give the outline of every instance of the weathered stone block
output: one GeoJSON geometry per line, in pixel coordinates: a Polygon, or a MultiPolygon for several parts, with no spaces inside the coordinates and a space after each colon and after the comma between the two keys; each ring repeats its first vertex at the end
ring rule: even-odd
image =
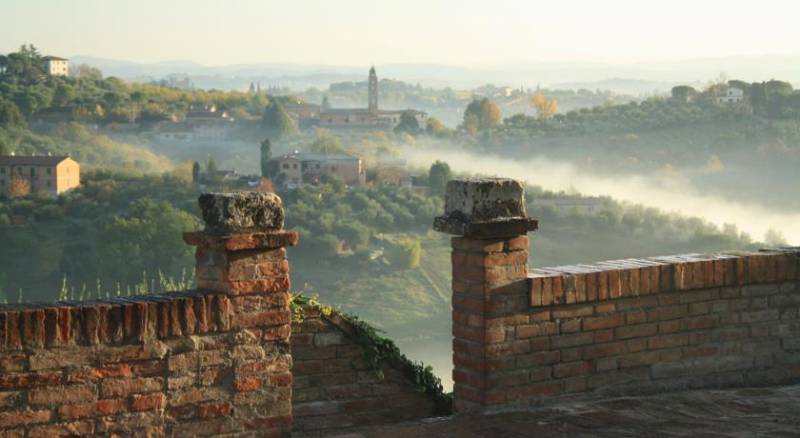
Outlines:
{"type": "Polygon", "coordinates": [[[510,179],[486,178],[448,181],[445,198],[445,214],[434,219],[434,229],[442,232],[473,237],[500,237],[522,235],[537,228],[537,221],[528,217],[525,206],[524,190],[520,182],[510,179]]]}
{"type": "Polygon", "coordinates": [[[206,226],[206,232],[218,234],[226,234],[247,231],[279,230],[283,227],[284,213],[281,198],[272,193],[250,192],[239,192],[237,193],[207,193],[199,196],[199,203],[206,226]]]}

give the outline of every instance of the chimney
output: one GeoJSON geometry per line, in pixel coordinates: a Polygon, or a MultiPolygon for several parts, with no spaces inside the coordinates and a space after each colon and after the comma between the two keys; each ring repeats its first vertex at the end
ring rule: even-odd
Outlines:
{"type": "Polygon", "coordinates": [[[232,389],[236,394],[233,411],[246,416],[254,428],[272,427],[259,432],[283,436],[291,431],[292,418],[291,407],[291,359],[289,341],[291,326],[289,265],[286,256],[286,247],[296,245],[299,233],[283,230],[284,212],[281,199],[273,193],[244,192],[240,193],[213,193],[200,195],[199,202],[205,224],[204,231],[185,233],[184,239],[188,244],[196,246],[196,277],[198,290],[227,294],[229,328],[242,345],[236,346],[231,353],[233,362],[232,389]],[[257,408],[251,404],[253,400],[259,400],[257,408]]]}
{"type": "Polygon", "coordinates": [[[527,216],[523,186],[513,179],[456,179],[447,183],[445,198],[445,214],[434,219],[434,230],[456,235],[452,240],[452,288],[454,409],[458,412],[483,411],[492,404],[491,379],[492,371],[504,366],[505,357],[492,350],[492,343],[505,336],[504,327],[491,324],[492,320],[527,308],[529,304],[527,274],[528,244],[527,232],[537,230],[537,221],[527,216]]]}

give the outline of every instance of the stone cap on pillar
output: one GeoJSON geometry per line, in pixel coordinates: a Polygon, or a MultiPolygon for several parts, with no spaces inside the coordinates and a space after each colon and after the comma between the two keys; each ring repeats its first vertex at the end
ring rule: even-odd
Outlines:
{"type": "Polygon", "coordinates": [[[284,211],[281,198],[274,193],[252,192],[236,192],[234,193],[206,193],[201,195],[198,200],[206,227],[205,232],[211,234],[224,235],[236,233],[281,230],[284,223],[284,211]]]}
{"type": "Polygon", "coordinates": [[[434,229],[445,233],[476,238],[496,238],[523,235],[538,228],[538,221],[527,216],[523,186],[516,180],[504,178],[472,178],[452,180],[447,183],[445,197],[445,214],[434,219],[434,229]]]}
{"type": "Polygon", "coordinates": [[[276,248],[296,245],[299,238],[298,232],[283,230],[284,212],[281,198],[273,193],[251,192],[237,192],[233,193],[204,193],[198,199],[205,225],[205,230],[184,233],[184,241],[190,245],[223,249],[230,251],[238,251],[251,249],[276,248]]]}

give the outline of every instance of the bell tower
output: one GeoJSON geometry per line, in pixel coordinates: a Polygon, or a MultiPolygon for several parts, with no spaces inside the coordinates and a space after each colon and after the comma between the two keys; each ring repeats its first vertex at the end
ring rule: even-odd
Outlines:
{"type": "Polygon", "coordinates": [[[378,81],[376,73],[374,66],[373,65],[369,71],[368,86],[368,109],[371,114],[374,114],[378,112],[378,81]]]}

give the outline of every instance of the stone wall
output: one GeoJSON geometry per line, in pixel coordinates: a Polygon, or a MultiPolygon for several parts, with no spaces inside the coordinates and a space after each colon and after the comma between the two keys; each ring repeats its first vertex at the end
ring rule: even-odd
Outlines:
{"type": "MultiPolygon", "coordinates": [[[[296,243],[298,234],[280,230],[280,225],[242,231],[233,228],[226,215],[256,210],[263,223],[283,214],[278,197],[265,206],[259,199],[249,199],[244,208],[237,199],[224,201],[214,231],[186,233],[185,241],[197,247],[197,271],[198,291],[87,303],[61,303],[50,306],[5,306],[0,309],[0,436],[189,436],[257,432],[259,436],[288,436],[291,430],[291,376],[289,286],[285,247],[296,243]]],[[[260,223],[250,220],[249,227],[260,223]]]]}
{"type": "MultiPolygon", "coordinates": [[[[509,195],[515,199],[486,199],[464,202],[465,208],[435,222],[440,230],[462,235],[452,239],[453,284],[454,394],[456,411],[486,411],[527,408],[555,397],[590,392],[597,394],[634,394],[675,389],[800,382],[800,249],[661,257],[529,270],[527,266],[529,241],[519,226],[526,212],[515,212],[520,217],[473,215],[470,206],[515,204],[522,192],[509,195]]],[[[482,198],[493,192],[482,187],[493,181],[452,181],[447,190],[482,198]]]]}
{"type": "MultiPolygon", "coordinates": [[[[365,336],[353,322],[332,309],[321,312],[320,307],[307,305],[302,308],[302,320],[293,323],[291,343],[294,363],[293,406],[295,432],[307,435],[326,435],[339,428],[380,424],[451,414],[450,401],[433,385],[426,386],[419,377],[424,371],[404,358],[398,357],[378,361],[377,367],[368,357],[366,349],[376,352],[380,348],[370,336],[365,336]]],[[[387,343],[391,341],[378,340],[387,343]]]]}

